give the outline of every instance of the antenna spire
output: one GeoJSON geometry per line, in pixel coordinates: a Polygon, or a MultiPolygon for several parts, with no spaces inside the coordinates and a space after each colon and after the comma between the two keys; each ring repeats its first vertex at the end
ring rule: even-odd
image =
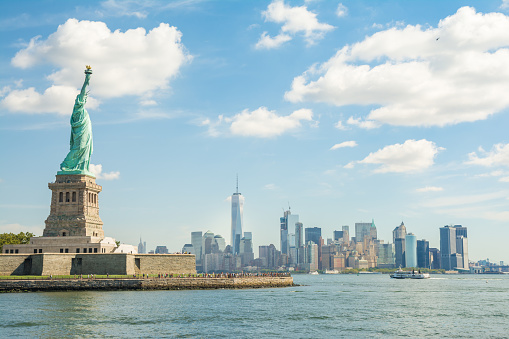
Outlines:
{"type": "Polygon", "coordinates": [[[238,193],[238,174],[237,172],[236,181],[236,193],[238,193]]]}

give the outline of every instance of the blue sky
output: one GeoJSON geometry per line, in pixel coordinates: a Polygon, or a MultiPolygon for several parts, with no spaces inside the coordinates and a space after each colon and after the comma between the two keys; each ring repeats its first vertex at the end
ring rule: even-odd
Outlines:
{"type": "Polygon", "coordinates": [[[374,220],[381,240],[392,241],[392,230],[402,222],[420,239],[430,240],[431,247],[439,247],[439,226],[458,223],[468,227],[470,259],[509,260],[506,241],[509,237],[509,108],[509,1],[172,1],[26,1],[1,4],[0,31],[0,232],[31,231],[41,236],[49,210],[50,194],[48,187],[68,151],[69,121],[74,99],[84,79],[84,66],[90,64],[94,70],[87,107],[92,120],[95,146],[92,162],[103,190],[99,198],[105,233],[125,243],[137,244],[141,235],[150,250],[161,244],[175,252],[190,241],[190,231],[209,230],[230,240],[230,206],[227,198],[235,191],[235,177],[239,174],[239,190],[244,196],[244,231],[252,231],[255,246],[273,243],[279,248],[279,218],[289,205],[306,227],[321,227],[325,239],[342,226],[374,220]]]}

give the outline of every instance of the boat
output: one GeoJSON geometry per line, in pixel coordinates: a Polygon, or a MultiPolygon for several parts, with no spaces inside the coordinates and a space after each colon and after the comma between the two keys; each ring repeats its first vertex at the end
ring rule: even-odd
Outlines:
{"type": "Polygon", "coordinates": [[[335,270],[330,270],[326,269],[325,272],[325,274],[339,274],[339,271],[334,269],[335,270]]]}
{"type": "Polygon", "coordinates": [[[429,273],[421,273],[420,270],[417,273],[415,270],[409,271],[404,271],[400,268],[392,274],[390,276],[391,278],[398,279],[426,279],[430,278],[430,277],[429,273]]]}
{"type": "Polygon", "coordinates": [[[316,275],[320,274],[316,271],[313,271],[308,273],[311,275],[316,275]]]}

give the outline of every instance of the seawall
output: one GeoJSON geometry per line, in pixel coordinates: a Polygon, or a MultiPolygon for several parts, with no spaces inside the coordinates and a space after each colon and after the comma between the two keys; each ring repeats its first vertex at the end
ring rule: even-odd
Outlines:
{"type": "Polygon", "coordinates": [[[110,291],[115,290],[171,290],[216,289],[239,289],[262,288],[288,287],[293,285],[293,277],[268,277],[213,278],[192,277],[178,278],[156,278],[134,279],[65,279],[31,280],[0,280],[0,292],[25,292],[48,291],[79,291],[102,290],[110,291]]]}

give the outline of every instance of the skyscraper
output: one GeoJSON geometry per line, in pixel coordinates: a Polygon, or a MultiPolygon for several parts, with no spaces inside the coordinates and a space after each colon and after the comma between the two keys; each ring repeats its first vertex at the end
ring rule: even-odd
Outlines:
{"type": "Polygon", "coordinates": [[[215,235],[214,238],[214,240],[217,245],[219,251],[222,252],[225,250],[226,246],[226,242],[224,238],[220,235],[215,235]]]}
{"type": "Polygon", "coordinates": [[[238,191],[238,176],[237,181],[236,192],[231,197],[232,208],[231,209],[232,212],[231,217],[231,242],[232,250],[233,254],[239,254],[239,249],[240,241],[242,237],[243,219],[243,209],[244,197],[238,191]]]}
{"type": "Polygon", "coordinates": [[[440,240],[441,268],[447,270],[451,270],[455,268],[468,268],[468,247],[467,228],[460,225],[453,226],[445,226],[440,228],[440,240]]]}
{"type": "Polygon", "coordinates": [[[371,223],[355,223],[355,235],[356,239],[355,239],[357,243],[361,243],[363,242],[365,238],[374,239],[378,238],[377,237],[377,232],[376,227],[374,223],[373,219],[371,223]]]}
{"type": "Polygon", "coordinates": [[[141,254],[146,254],[146,242],[142,242],[142,240],[140,236],[140,242],[138,246],[138,253],[141,254]]]}
{"type": "Polygon", "coordinates": [[[456,250],[458,254],[461,254],[461,266],[457,266],[462,268],[467,269],[469,268],[468,261],[468,245],[467,238],[461,235],[456,234],[456,250]]]}
{"type": "Polygon", "coordinates": [[[451,256],[452,254],[456,253],[456,229],[451,226],[445,226],[440,228],[440,242],[441,264],[441,268],[447,270],[451,270],[456,266],[456,262],[452,263],[451,256]]]}
{"type": "Polygon", "coordinates": [[[390,268],[394,267],[395,261],[395,255],[394,244],[384,244],[382,243],[377,245],[377,266],[381,268],[390,268]]]}
{"type": "Polygon", "coordinates": [[[298,221],[295,225],[295,247],[296,245],[295,254],[295,263],[297,264],[302,263],[304,262],[303,258],[304,252],[304,232],[303,223],[299,222],[298,221]]]}
{"type": "Polygon", "coordinates": [[[422,240],[417,240],[417,267],[426,268],[430,268],[430,258],[429,241],[428,241],[424,239],[422,240]]]}
{"type": "Polygon", "coordinates": [[[455,225],[454,227],[456,231],[456,236],[462,236],[466,238],[468,238],[467,233],[467,227],[463,227],[462,225],[455,225]]]}
{"type": "Polygon", "coordinates": [[[410,233],[406,235],[405,242],[405,267],[417,267],[417,240],[416,236],[412,233],[410,233]]]}
{"type": "Polygon", "coordinates": [[[333,231],[333,240],[336,241],[342,241],[343,239],[343,231],[335,231],[337,230],[333,231]]]}
{"type": "Polygon", "coordinates": [[[347,244],[349,243],[350,239],[349,231],[349,227],[348,225],[344,225],[343,227],[342,225],[343,238],[343,242],[347,244]]]}
{"type": "Polygon", "coordinates": [[[195,252],[196,260],[196,266],[200,268],[201,271],[202,261],[202,233],[203,232],[200,231],[196,232],[191,232],[191,243],[193,246],[195,252]]]}
{"type": "Polygon", "coordinates": [[[406,267],[405,256],[405,238],[396,238],[394,242],[395,250],[395,263],[396,267],[406,267]]]}
{"type": "Polygon", "coordinates": [[[430,254],[430,268],[433,269],[440,269],[441,265],[441,261],[440,252],[437,248],[429,248],[430,254]]]}
{"type": "Polygon", "coordinates": [[[303,246],[304,245],[303,236],[303,223],[299,222],[298,221],[295,225],[295,231],[296,247],[299,248],[303,246]]]}
{"type": "Polygon", "coordinates": [[[318,245],[320,244],[321,232],[321,228],[315,227],[311,228],[305,228],[305,240],[306,246],[310,240],[311,241],[316,244],[318,245]]]}
{"type": "Polygon", "coordinates": [[[406,228],[403,222],[393,230],[393,242],[395,243],[397,238],[405,239],[406,233],[407,235],[406,228]]]}
{"type": "Polygon", "coordinates": [[[290,246],[289,243],[289,230],[293,229],[299,221],[299,216],[295,214],[293,216],[289,208],[280,219],[280,235],[281,253],[288,255],[290,246]]]}

